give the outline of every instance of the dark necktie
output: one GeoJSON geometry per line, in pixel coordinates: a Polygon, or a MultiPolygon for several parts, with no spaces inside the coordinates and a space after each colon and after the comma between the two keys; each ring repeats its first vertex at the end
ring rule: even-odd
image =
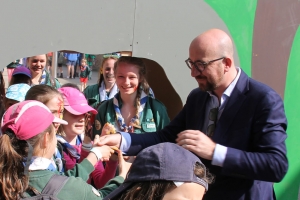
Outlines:
{"type": "Polygon", "coordinates": [[[214,134],[215,129],[217,120],[218,118],[218,112],[219,108],[218,107],[210,109],[209,114],[209,124],[207,128],[207,135],[210,137],[212,137],[214,134]]]}

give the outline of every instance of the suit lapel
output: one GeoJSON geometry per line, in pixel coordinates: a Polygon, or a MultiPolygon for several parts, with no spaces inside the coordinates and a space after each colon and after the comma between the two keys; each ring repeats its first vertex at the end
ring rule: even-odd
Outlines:
{"type": "Polygon", "coordinates": [[[185,129],[198,130],[202,131],[203,133],[204,124],[206,116],[205,117],[206,107],[206,103],[209,97],[209,94],[206,92],[201,91],[198,87],[196,90],[197,93],[194,96],[196,97],[187,98],[190,100],[186,103],[185,107],[186,111],[186,118],[189,120],[187,120],[185,129]]]}
{"type": "Polygon", "coordinates": [[[210,97],[208,93],[206,92],[204,99],[200,99],[197,101],[202,103],[198,103],[199,108],[198,106],[197,110],[199,111],[197,114],[197,118],[196,116],[197,122],[194,124],[198,124],[197,130],[201,130],[200,131],[205,133],[207,131],[203,129],[206,129],[206,126],[203,124],[207,121],[206,120],[202,120],[206,118],[205,113],[206,115],[206,108],[207,102],[210,97]]]}
{"type": "Polygon", "coordinates": [[[246,98],[245,94],[249,89],[249,77],[242,71],[241,70],[241,74],[237,83],[229,98],[227,103],[221,116],[217,123],[215,133],[213,137],[214,141],[216,141],[215,139],[223,138],[226,134],[229,128],[234,121],[235,118],[243,103],[246,98]]]}

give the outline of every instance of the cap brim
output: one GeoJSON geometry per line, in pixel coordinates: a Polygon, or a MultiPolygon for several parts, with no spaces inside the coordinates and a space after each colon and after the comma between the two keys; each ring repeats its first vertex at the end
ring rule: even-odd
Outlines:
{"type": "Polygon", "coordinates": [[[102,200],[116,200],[117,197],[119,200],[120,196],[121,195],[127,190],[135,183],[133,182],[124,182],[124,183],[114,190],[102,200]]]}
{"type": "Polygon", "coordinates": [[[68,123],[68,122],[57,117],[54,117],[53,122],[55,123],[64,124],[62,125],[67,125],[68,123]]]}
{"type": "Polygon", "coordinates": [[[31,75],[21,72],[15,72],[17,73],[13,73],[12,76],[16,75],[21,74],[28,76],[30,78],[32,78],[31,75]]]}
{"type": "Polygon", "coordinates": [[[97,114],[98,113],[95,109],[90,106],[86,104],[87,105],[81,106],[83,105],[73,105],[72,107],[68,105],[65,105],[64,108],[69,112],[74,115],[80,115],[90,112],[93,114],[97,114]]]}

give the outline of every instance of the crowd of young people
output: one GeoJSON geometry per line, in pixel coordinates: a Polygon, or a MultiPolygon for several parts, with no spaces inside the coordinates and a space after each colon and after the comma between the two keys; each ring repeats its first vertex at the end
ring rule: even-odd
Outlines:
{"type": "MultiPolygon", "coordinates": [[[[72,199],[102,199],[121,185],[125,179],[132,162],[135,162],[135,157],[126,157],[116,146],[99,145],[99,137],[107,134],[102,128],[108,123],[117,131],[140,134],[160,130],[170,122],[166,108],[160,101],[156,99],[146,79],[147,71],[142,59],[133,57],[121,57],[111,54],[105,55],[99,71],[99,79],[97,84],[88,86],[84,85],[80,90],[77,85],[71,84],[61,85],[47,70],[47,54],[35,56],[28,57],[26,66],[17,66],[12,73],[8,89],[4,91],[5,84],[2,76],[1,89],[3,86],[1,102],[1,132],[0,141],[1,155],[0,168],[2,172],[0,176],[0,186],[2,191],[0,199],[19,199],[46,193],[44,189],[51,185],[52,179],[65,180],[60,177],[68,177],[63,183],[59,191],[55,194],[58,199],[66,199],[72,196],[72,199]],[[76,196],[71,194],[76,190],[76,196]]],[[[180,152],[189,155],[192,168],[187,171],[191,174],[195,173],[199,180],[195,179],[191,180],[186,173],[181,179],[171,178],[164,179],[172,182],[167,184],[161,183],[165,189],[159,191],[159,196],[170,195],[175,188],[191,187],[178,182],[191,182],[203,188],[197,193],[201,199],[207,188],[207,183],[210,183],[209,176],[200,160],[189,152],[178,146],[174,147],[170,144],[165,144],[168,149],[174,148],[180,152]],[[202,169],[202,173],[194,172],[197,168],[202,169]]],[[[148,166],[141,166],[143,161],[148,160],[147,153],[141,152],[135,165],[146,169],[148,166]]],[[[128,191],[123,199],[131,199],[136,195],[128,191]]],[[[157,156],[169,158],[163,150],[156,152],[157,156]]],[[[167,174],[174,176],[178,173],[179,168],[167,174]]],[[[153,192],[151,199],[161,199],[153,192]]],[[[86,67],[87,61],[83,57],[81,64],[86,67]]],[[[140,170],[138,177],[147,175],[140,170]]],[[[139,199],[144,199],[142,193],[138,193],[139,199]]],[[[131,173],[139,170],[131,169],[131,173]]]]}

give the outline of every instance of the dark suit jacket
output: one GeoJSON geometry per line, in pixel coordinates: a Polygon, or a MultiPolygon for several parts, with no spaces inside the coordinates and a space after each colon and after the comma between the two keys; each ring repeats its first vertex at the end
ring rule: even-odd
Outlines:
{"type": "MultiPolygon", "coordinates": [[[[279,95],[269,87],[261,83],[250,78],[242,71],[239,79],[231,95],[217,124],[212,140],[219,144],[226,146],[228,149],[223,167],[213,166],[209,160],[201,159],[210,172],[215,175],[215,182],[209,188],[204,199],[213,199],[240,200],[244,199],[263,200],[275,199],[272,182],[280,182],[288,170],[288,163],[286,155],[286,145],[285,145],[287,122],[282,101],[279,95]]],[[[137,135],[131,134],[132,143],[128,153],[130,155],[135,155],[142,149],[155,144],[168,141],[174,143],[178,133],[184,130],[190,129],[203,131],[205,115],[205,110],[206,102],[209,98],[209,94],[198,89],[194,89],[188,97],[185,106],[170,124],[160,131],[153,133],[137,135]]],[[[184,158],[177,163],[184,162],[184,158]]]]}

